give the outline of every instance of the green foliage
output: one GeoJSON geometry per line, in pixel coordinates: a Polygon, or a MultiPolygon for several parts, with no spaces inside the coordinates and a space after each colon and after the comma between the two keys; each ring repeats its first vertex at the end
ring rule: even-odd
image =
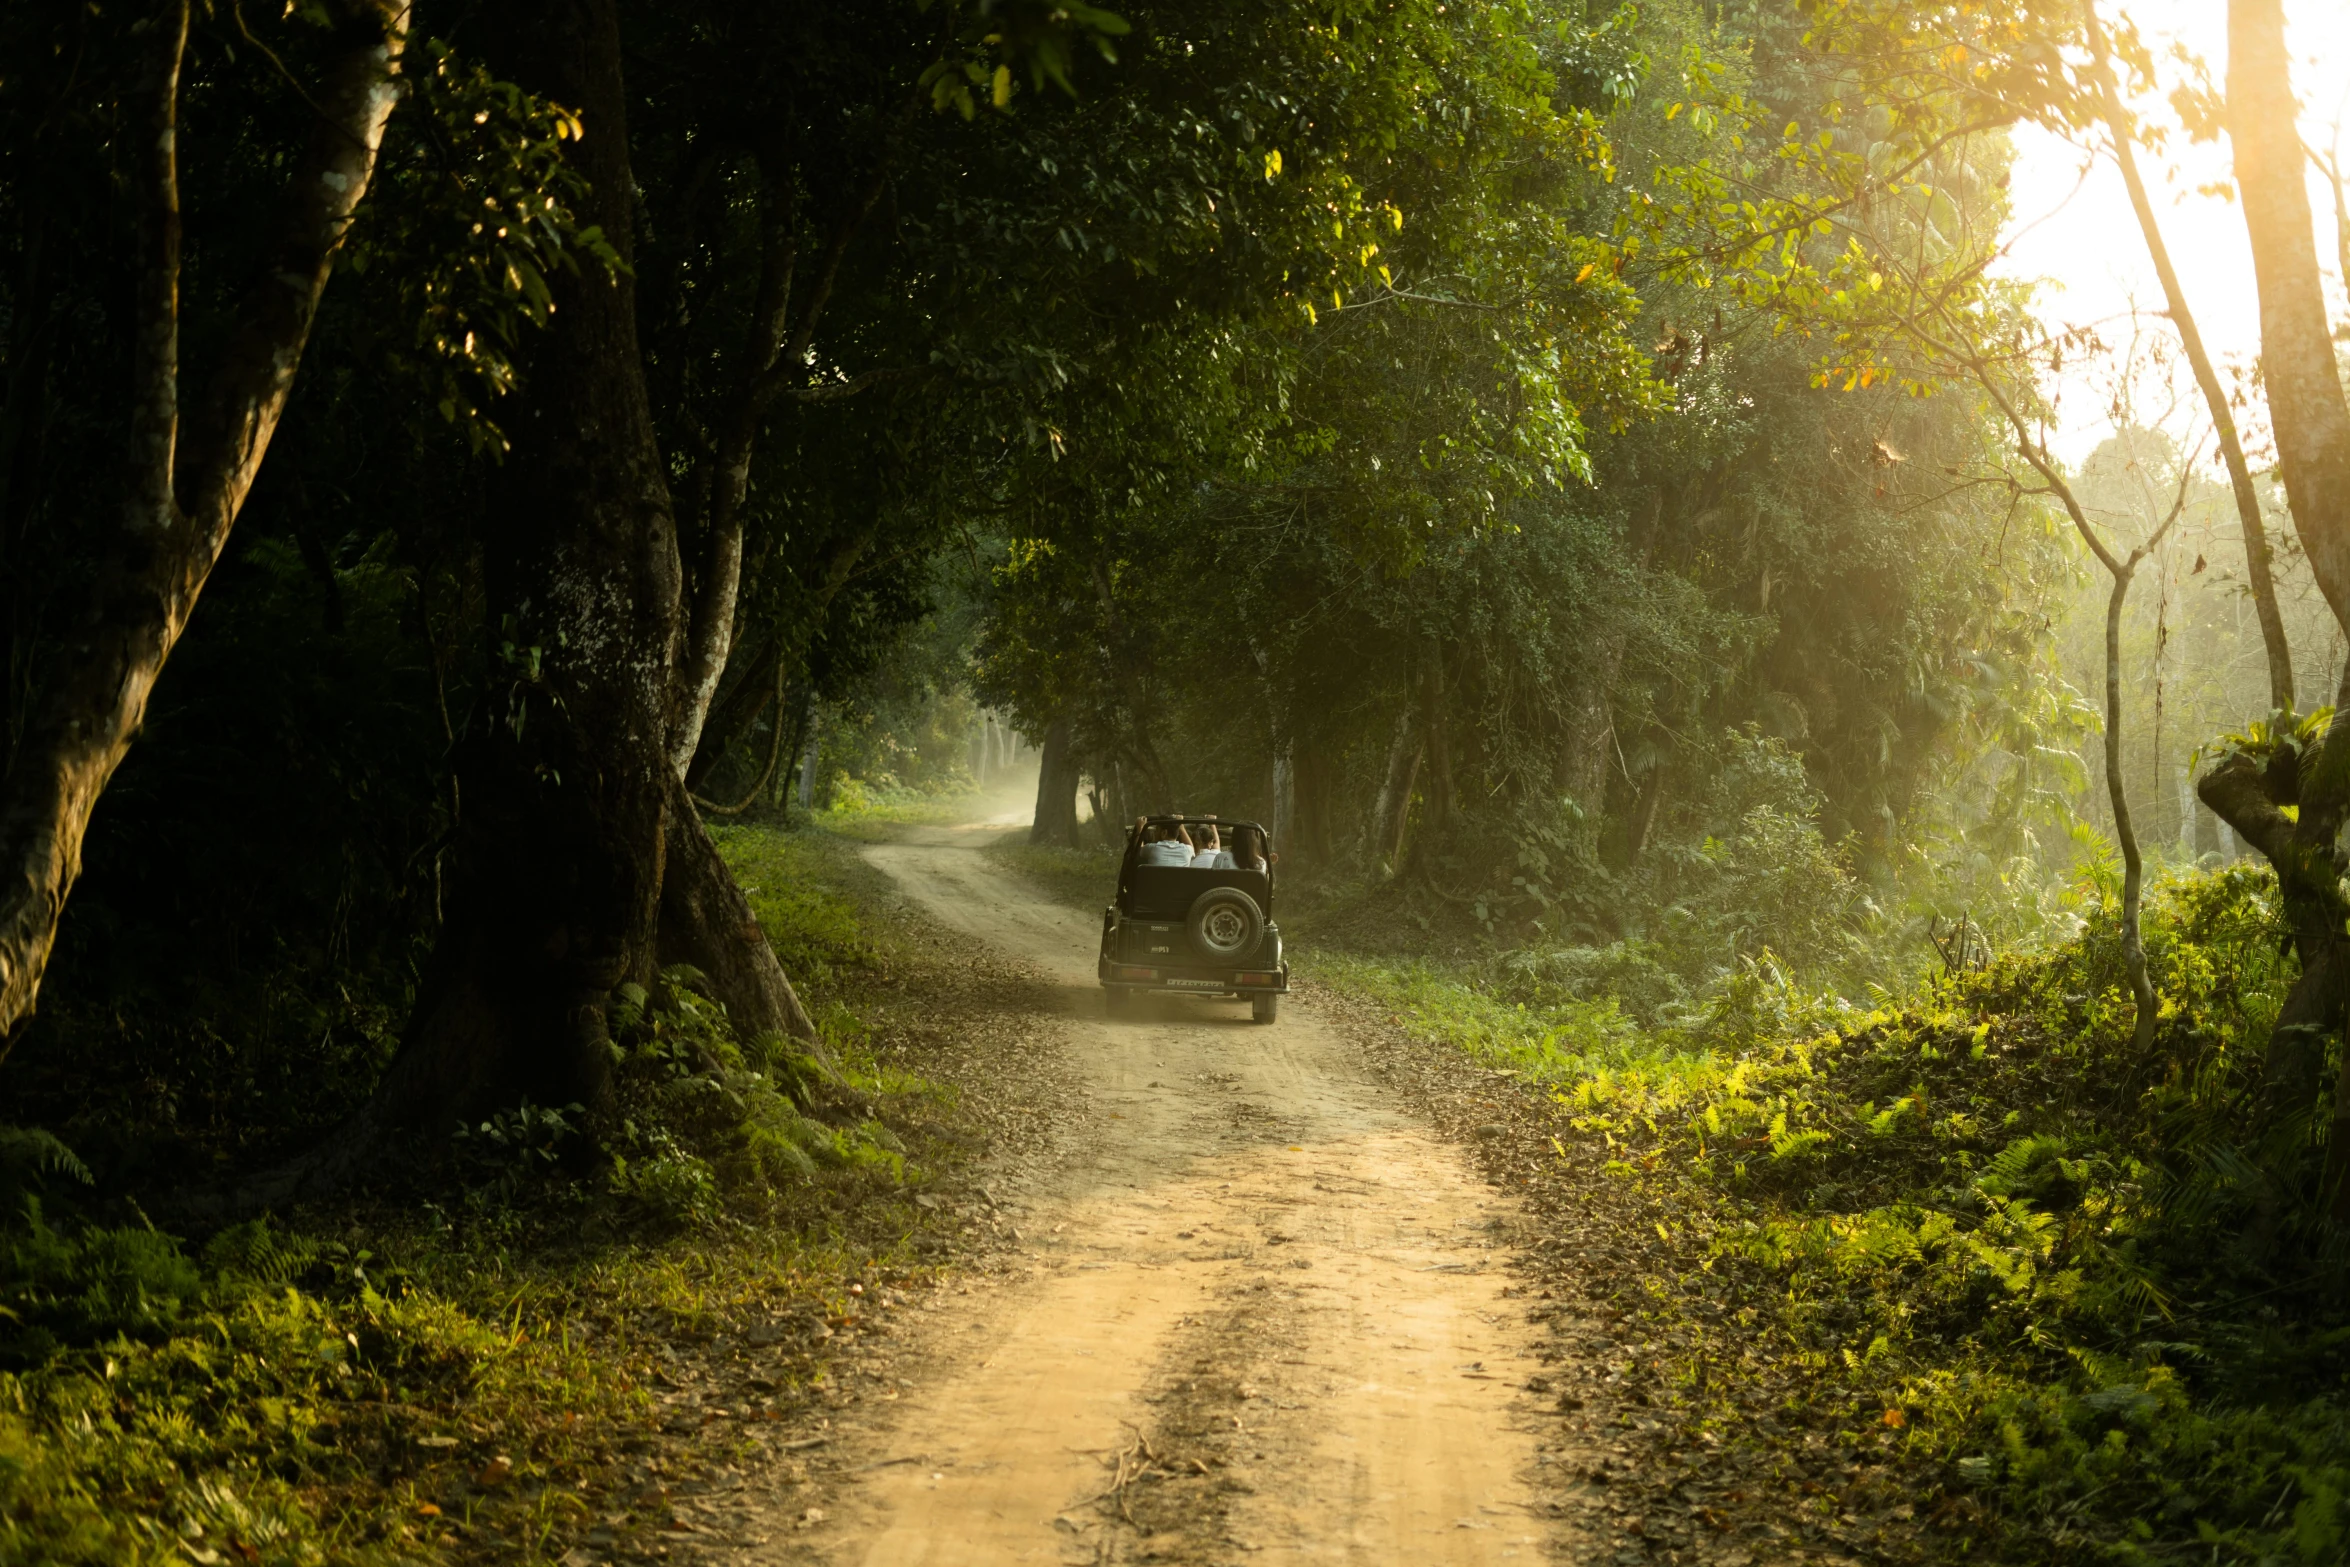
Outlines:
{"type": "Polygon", "coordinates": [[[432,667],[407,634],[415,598],[407,572],[377,552],[315,574],[292,541],[256,536],[214,572],[204,601],[84,844],[84,863],[37,1014],[6,1059],[16,1117],[54,1126],[103,1179],[264,1157],[338,1122],[373,1082],[396,1041],[423,936],[435,914],[437,837],[447,825],[433,763],[441,747],[432,667]]]}
{"type": "Polygon", "coordinates": [[[63,1141],[44,1129],[0,1125],[0,1207],[14,1209],[33,1199],[46,1184],[46,1177],[60,1176],[87,1186],[95,1179],[87,1165],[63,1141]]]}
{"type": "MultiPolygon", "coordinates": [[[[1103,60],[1115,63],[1118,54],[1112,40],[1130,34],[1131,26],[1115,12],[1084,3],[1041,3],[1037,0],[1015,0],[976,9],[965,22],[957,42],[961,58],[943,57],[925,69],[919,81],[935,109],[956,109],[966,121],[974,118],[982,95],[999,111],[1009,106],[1015,89],[1015,69],[1019,67],[1039,90],[1049,81],[1073,97],[1078,93],[1071,74],[1075,41],[1085,40],[1103,60]]],[[[923,0],[920,9],[930,10],[929,0],[923,0]]]]}
{"type": "Polygon", "coordinates": [[[621,258],[597,226],[578,224],[573,209],[586,193],[586,180],[563,159],[563,144],[584,134],[577,114],[502,82],[437,38],[411,51],[409,103],[389,130],[374,193],[344,251],[354,272],[382,269],[414,324],[412,345],[384,345],[385,362],[398,373],[418,378],[442,419],[462,429],[473,452],[503,452],[507,443],[488,406],[514,388],[526,335],[546,326],[554,307],[547,277],[557,271],[619,270],[621,258]]]}
{"type": "MultiPolygon", "coordinates": [[[[2252,1116],[2266,1040],[2291,979],[2271,877],[2241,868],[2159,881],[2147,906],[2147,944],[2164,1011],[2152,1053],[2138,1057],[2111,904],[2093,908],[2079,936],[1929,984],[1911,1003],[1865,1011],[1803,990],[1771,961],[1756,962],[1658,1030],[1637,1029],[1608,1002],[1566,999],[1519,956],[1480,971],[1483,985],[1437,971],[1323,959],[1319,970],[1382,998],[1413,1028],[1550,1087],[1568,1126],[1608,1148],[1614,1171],[1708,1215],[1714,1262],[1776,1302],[1773,1332],[1817,1357],[1816,1377],[1853,1408],[1876,1412],[1938,1482],[2032,1535],[2124,1561],[2157,1561],[2185,1548],[2225,1561],[2334,1561],[2350,1543],[2340,1499],[2350,1490],[2350,1406],[2339,1394],[2350,1360],[2342,1259],[2317,1197],[2324,1150],[2314,1138],[2268,1138],[2252,1116]]],[[[1598,996],[1611,973],[1594,957],[1577,977],[1598,996]]]]}
{"type": "Polygon", "coordinates": [[[47,1132],[0,1128],[0,1178],[16,1183],[16,1202],[0,1219],[0,1567],[413,1562],[458,1548],[418,1503],[472,1518],[466,1541],[547,1542],[550,1525],[530,1499],[581,1487],[647,1425],[650,1356],[669,1329],[817,1303],[904,1239],[905,1224],[887,1215],[861,1240],[842,1235],[860,1191],[892,1205],[914,1171],[888,1117],[930,1087],[875,1062],[871,1039],[824,996],[872,962],[875,937],[820,849],[768,829],[722,830],[746,883],[789,868],[791,897],[764,901],[776,944],[808,957],[839,1071],[825,1069],[776,1040],[739,1045],[690,970],[673,970],[655,993],[631,988],[615,1007],[620,1113],[612,1126],[591,1125],[577,1107],[520,1106],[464,1129],[439,1184],[384,1210],[347,1206],[294,1223],[254,1219],[192,1243],[120,1213],[70,1148],[47,1132]],[[472,1481],[493,1453],[512,1457],[517,1484],[499,1491],[472,1481]]]}

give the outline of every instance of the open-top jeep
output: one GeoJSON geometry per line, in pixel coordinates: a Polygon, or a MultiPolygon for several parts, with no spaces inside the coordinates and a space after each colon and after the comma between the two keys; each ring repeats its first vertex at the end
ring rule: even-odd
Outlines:
{"type": "Polygon", "coordinates": [[[1154,990],[1250,999],[1255,1022],[1272,1023],[1289,980],[1278,928],[1273,922],[1273,861],[1269,836],[1259,824],[1199,816],[1153,816],[1129,833],[1114,903],[1105,909],[1098,973],[1113,1014],[1127,1010],[1138,991],[1154,990]],[[1228,836],[1247,828],[1261,847],[1264,862],[1256,869],[1140,864],[1146,842],[1179,826],[1195,830],[1212,826],[1228,836]]]}

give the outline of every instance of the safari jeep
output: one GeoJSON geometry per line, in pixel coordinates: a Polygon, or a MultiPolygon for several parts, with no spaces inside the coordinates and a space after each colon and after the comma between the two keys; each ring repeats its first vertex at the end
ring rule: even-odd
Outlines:
{"type": "Polygon", "coordinates": [[[1289,982],[1278,929],[1272,920],[1273,894],[1270,839],[1256,823],[1187,816],[1149,817],[1148,828],[1215,826],[1227,834],[1237,827],[1255,828],[1266,845],[1267,865],[1258,869],[1211,869],[1138,864],[1145,829],[1131,829],[1120,871],[1115,902],[1105,909],[1098,973],[1113,1015],[1130,1009],[1137,992],[1157,990],[1224,998],[1248,998],[1256,1023],[1272,1023],[1289,982]]]}

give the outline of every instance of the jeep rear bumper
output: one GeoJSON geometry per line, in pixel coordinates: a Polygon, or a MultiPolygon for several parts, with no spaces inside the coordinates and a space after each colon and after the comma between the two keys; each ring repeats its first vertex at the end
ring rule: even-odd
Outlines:
{"type": "Polygon", "coordinates": [[[1210,968],[1191,965],[1151,966],[1117,962],[1105,954],[1098,961],[1098,979],[1105,988],[1172,991],[1206,995],[1288,993],[1290,971],[1285,960],[1269,967],[1210,968]]]}

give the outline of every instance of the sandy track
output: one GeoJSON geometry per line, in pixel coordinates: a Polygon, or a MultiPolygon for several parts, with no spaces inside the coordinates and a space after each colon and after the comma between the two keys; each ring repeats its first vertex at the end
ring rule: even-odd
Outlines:
{"type": "Polygon", "coordinates": [[[863,1455],[824,1523],[783,1536],[758,1558],[879,1567],[1143,1561],[1384,1564],[1534,1562],[1551,1555],[1550,1531],[1534,1511],[1533,1345],[1500,1263],[1519,1218],[1450,1147],[1397,1109],[1354,1060],[1345,1038],[1292,1001],[1277,1025],[1255,1026],[1241,1004],[1169,996],[1112,1022],[1093,974],[1097,922],[1045,901],[980,857],[986,833],[943,829],[866,853],[936,919],[1032,962],[1053,979],[1070,1057],[1085,1082],[1076,1152],[1049,1178],[1004,1200],[1030,1267],[957,1321],[931,1323],[915,1356],[928,1378],[842,1440],[863,1455]]]}

